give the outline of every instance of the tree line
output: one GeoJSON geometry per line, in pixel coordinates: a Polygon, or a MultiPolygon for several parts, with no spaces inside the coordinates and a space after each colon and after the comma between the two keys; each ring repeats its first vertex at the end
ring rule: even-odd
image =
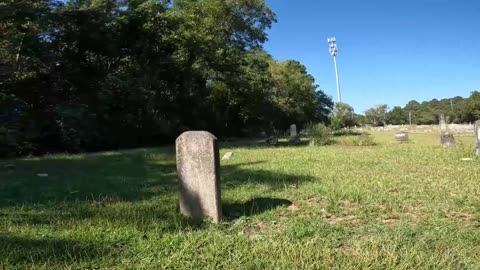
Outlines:
{"type": "Polygon", "coordinates": [[[0,5],[0,156],[34,154],[63,151],[73,152],[155,145],[172,142],[177,135],[186,130],[208,130],[219,136],[240,136],[262,133],[272,134],[285,129],[292,123],[303,126],[310,122],[327,122],[334,103],[315,83],[313,78],[301,63],[293,60],[276,61],[261,46],[267,39],[266,30],[276,22],[276,16],[263,0],[113,0],[4,0],[0,5]]]}
{"type": "Polygon", "coordinates": [[[439,100],[435,99],[421,103],[415,100],[409,101],[404,107],[396,106],[389,110],[388,106],[384,104],[378,105],[366,110],[364,116],[357,116],[357,124],[370,124],[375,126],[388,124],[399,125],[411,124],[426,125],[438,124],[441,115],[444,115],[449,123],[473,123],[480,118],[480,91],[473,91],[469,97],[465,98],[459,96],[439,100]]]}

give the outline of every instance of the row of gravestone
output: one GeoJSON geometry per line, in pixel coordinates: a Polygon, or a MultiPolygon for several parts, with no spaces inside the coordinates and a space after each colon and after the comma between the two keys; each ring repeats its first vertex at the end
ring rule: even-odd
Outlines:
{"type": "MultiPolygon", "coordinates": [[[[209,132],[203,131],[191,131],[181,134],[176,141],[176,155],[177,171],[180,188],[179,201],[181,213],[186,216],[197,219],[211,218],[216,223],[220,222],[222,216],[221,201],[220,178],[220,167],[219,150],[217,138],[209,132]]],[[[480,120],[475,123],[476,153],[480,157],[480,120]]],[[[396,135],[396,139],[401,140],[408,140],[408,134],[396,135]]],[[[292,131],[291,135],[296,135],[296,126],[292,131]]]]}
{"type": "MultiPolygon", "coordinates": [[[[446,122],[443,116],[443,114],[440,119],[440,128],[441,132],[440,135],[440,141],[442,146],[446,148],[456,147],[456,142],[454,137],[453,134],[447,132],[447,127],[446,122]]],[[[474,125],[475,129],[476,147],[476,155],[480,157],[480,120],[477,120],[474,125]]],[[[401,142],[406,142],[409,140],[408,133],[406,132],[398,132],[400,133],[396,133],[394,137],[396,141],[401,142]]]]}

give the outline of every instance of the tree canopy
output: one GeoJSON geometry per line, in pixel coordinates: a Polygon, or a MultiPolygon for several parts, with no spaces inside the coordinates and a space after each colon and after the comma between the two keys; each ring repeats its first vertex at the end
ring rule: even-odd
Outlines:
{"type": "Polygon", "coordinates": [[[409,114],[411,114],[412,124],[438,124],[440,115],[444,115],[450,123],[471,123],[479,119],[480,119],[480,92],[474,90],[468,98],[457,97],[442,99],[441,100],[435,99],[421,103],[417,101],[413,100],[407,103],[405,107],[395,107],[389,112],[387,116],[389,124],[405,124],[409,123],[409,114]]]}
{"type": "Polygon", "coordinates": [[[42,153],[54,151],[80,151],[162,144],[170,142],[183,131],[193,129],[209,130],[218,136],[245,135],[284,129],[293,123],[302,126],[309,122],[327,121],[333,102],[318,87],[301,62],[290,60],[279,62],[272,58],[261,46],[267,39],[266,29],[276,22],[276,17],[263,0],[177,0],[172,2],[164,0],[70,0],[66,1],[44,0],[5,0],[0,7],[0,155],[13,154],[42,153]]]}

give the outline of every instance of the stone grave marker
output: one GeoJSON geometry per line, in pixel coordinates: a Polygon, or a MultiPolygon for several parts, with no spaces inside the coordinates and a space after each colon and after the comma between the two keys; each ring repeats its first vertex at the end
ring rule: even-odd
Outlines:
{"type": "Polygon", "coordinates": [[[408,142],[409,138],[408,133],[406,132],[398,132],[400,133],[396,133],[394,137],[396,141],[401,142],[408,142]]]}
{"type": "Polygon", "coordinates": [[[300,142],[300,137],[297,132],[297,129],[295,124],[292,124],[290,127],[290,136],[289,143],[294,144],[299,144],[300,142]]]}
{"type": "Polygon", "coordinates": [[[443,133],[439,136],[441,136],[441,143],[444,148],[448,148],[455,147],[456,145],[455,139],[453,135],[454,134],[447,133],[443,133]]]}
{"type": "Polygon", "coordinates": [[[218,142],[216,137],[210,133],[205,131],[188,131],[180,135],[176,141],[176,153],[177,171],[180,188],[179,201],[181,214],[196,219],[212,218],[214,223],[219,223],[221,219],[221,194],[220,190],[219,157],[218,142]]]}
{"type": "Polygon", "coordinates": [[[297,129],[295,124],[292,124],[290,127],[290,138],[293,138],[297,136],[297,129]]]}

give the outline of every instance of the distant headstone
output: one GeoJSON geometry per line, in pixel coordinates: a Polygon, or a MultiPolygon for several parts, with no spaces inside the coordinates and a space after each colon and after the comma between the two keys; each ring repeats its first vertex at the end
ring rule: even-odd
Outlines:
{"type": "Polygon", "coordinates": [[[298,137],[297,136],[297,129],[295,124],[292,124],[290,127],[290,138],[298,137]]]}
{"type": "Polygon", "coordinates": [[[477,120],[475,123],[475,130],[476,146],[476,155],[480,157],[480,120],[477,120]]]}
{"type": "Polygon", "coordinates": [[[447,131],[447,126],[446,122],[445,117],[442,113],[440,116],[439,124],[440,128],[440,132],[442,133],[446,133],[447,131]]]}
{"type": "Polygon", "coordinates": [[[453,135],[454,134],[444,133],[443,133],[439,136],[441,136],[441,143],[444,148],[448,148],[455,147],[456,145],[455,139],[453,135]]]}
{"type": "Polygon", "coordinates": [[[221,200],[220,183],[218,142],[216,137],[210,133],[205,131],[189,131],[182,134],[176,139],[176,153],[177,171],[180,187],[179,201],[180,203],[180,210],[183,215],[197,219],[202,219],[206,217],[212,218],[214,223],[219,223],[221,218],[221,200]]]}
{"type": "Polygon", "coordinates": [[[394,137],[396,141],[401,142],[408,142],[409,138],[408,133],[406,132],[398,132],[400,133],[396,133],[394,137]]]}
{"type": "Polygon", "coordinates": [[[233,152],[226,152],[222,158],[222,160],[226,160],[230,159],[233,155],[233,152]]]}
{"type": "Polygon", "coordinates": [[[301,142],[300,137],[297,133],[297,129],[295,124],[292,124],[290,127],[290,136],[289,143],[292,144],[299,144],[301,142]]]}

